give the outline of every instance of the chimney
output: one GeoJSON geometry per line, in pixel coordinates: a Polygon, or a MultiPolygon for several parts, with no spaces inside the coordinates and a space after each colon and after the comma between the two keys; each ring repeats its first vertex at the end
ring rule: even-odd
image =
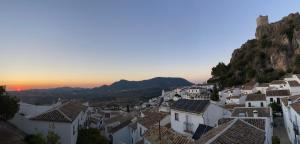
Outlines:
{"type": "Polygon", "coordinates": [[[253,112],[253,117],[258,117],[258,112],[259,111],[255,110],[253,112]]]}
{"type": "Polygon", "coordinates": [[[291,103],[292,105],[292,101],[289,97],[288,101],[288,105],[289,107],[291,103]]]}

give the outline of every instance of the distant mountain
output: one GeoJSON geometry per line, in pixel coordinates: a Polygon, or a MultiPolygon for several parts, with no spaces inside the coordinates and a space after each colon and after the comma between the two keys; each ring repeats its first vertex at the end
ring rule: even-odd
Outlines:
{"type": "Polygon", "coordinates": [[[93,100],[105,100],[122,98],[132,99],[137,101],[141,99],[145,99],[161,95],[161,90],[166,89],[166,90],[178,87],[193,85],[194,84],[182,78],[162,77],[157,77],[151,79],[139,81],[135,81],[121,80],[110,85],[106,85],[89,89],[83,88],[78,88],[64,87],[48,89],[35,89],[18,92],[11,92],[10,91],[11,95],[19,96],[23,102],[41,104],[52,103],[58,99],[58,98],[67,99],[93,100]]]}
{"type": "Polygon", "coordinates": [[[166,89],[184,86],[192,85],[192,83],[182,78],[161,77],[156,77],[151,79],[139,81],[135,81],[121,80],[112,84],[109,86],[105,86],[93,88],[92,90],[104,92],[119,91],[126,91],[133,90],[144,89],[155,88],[166,89]]]}

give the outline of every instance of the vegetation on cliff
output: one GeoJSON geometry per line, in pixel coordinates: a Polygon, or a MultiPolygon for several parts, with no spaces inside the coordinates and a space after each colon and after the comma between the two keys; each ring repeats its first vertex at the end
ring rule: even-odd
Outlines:
{"type": "Polygon", "coordinates": [[[238,49],[234,50],[232,57],[230,61],[227,65],[221,62],[214,67],[213,66],[211,73],[212,77],[207,81],[217,83],[222,87],[238,85],[244,84],[244,83],[255,80],[259,82],[269,82],[273,80],[278,79],[286,73],[300,73],[300,17],[299,13],[295,13],[288,16],[277,22],[264,25],[258,25],[256,31],[256,38],[249,40],[245,43],[238,49]]]}

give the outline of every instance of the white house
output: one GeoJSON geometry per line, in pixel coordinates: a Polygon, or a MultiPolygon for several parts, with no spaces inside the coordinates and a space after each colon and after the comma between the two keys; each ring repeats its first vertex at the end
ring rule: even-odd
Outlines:
{"type": "Polygon", "coordinates": [[[229,89],[225,89],[221,91],[219,91],[219,97],[220,103],[225,104],[226,102],[226,98],[232,96],[237,96],[241,95],[241,89],[239,88],[227,88],[229,89]]]}
{"type": "Polygon", "coordinates": [[[248,94],[246,99],[245,106],[246,107],[266,107],[268,106],[267,103],[265,94],[248,94]]]}
{"type": "MultiPolygon", "coordinates": [[[[82,126],[82,127],[87,126],[87,120],[86,122],[88,116],[87,111],[87,107],[79,103],[72,102],[69,102],[53,107],[49,109],[41,106],[41,109],[47,110],[43,112],[38,112],[37,115],[32,112],[26,112],[21,105],[19,111],[10,122],[23,131],[28,134],[35,134],[40,133],[46,136],[48,132],[52,131],[60,137],[60,142],[63,144],[76,144],[78,132],[78,128],[82,126]]],[[[28,106],[27,104],[26,108],[30,109],[29,107],[36,107],[34,106],[28,106]]],[[[39,111],[37,108],[35,111],[39,111]]]]}
{"type": "Polygon", "coordinates": [[[281,104],[283,113],[284,123],[289,139],[291,143],[298,144],[300,143],[300,130],[299,132],[300,124],[300,95],[295,95],[297,96],[292,96],[284,98],[282,98],[281,104]]]}
{"type": "Polygon", "coordinates": [[[221,107],[207,100],[195,100],[181,99],[174,103],[171,108],[171,128],[175,131],[181,134],[188,135],[192,136],[196,130],[200,123],[201,124],[202,124],[210,126],[216,126],[218,119],[229,114],[229,111],[228,111],[221,107]]]}
{"type": "Polygon", "coordinates": [[[246,95],[241,95],[237,96],[230,96],[226,98],[226,100],[225,104],[244,104],[246,99],[246,95]]]}
{"type": "Polygon", "coordinates": [[[266,94],[266,90],[268,89],[269,85],[269,83],[260,83],[262,84],[258,84],[255,89],[256,89],[257,92],[261,92],[262,94],[266,94]]]}
{"type": "MultiPolygon", "coordinates": [[[[232,113],[231,118],[236,118],[241,119],[258,128],[264,131],[265,138],[263,143],[268,144],[272,143],[273,128],[272,124],[273,122],[272,113],[272,109],[267,107],[239,107],[235,108],[234,109],[232,113]]],[[[252,132],[250,130],[250,129],[245,131],[248,133],[252,132]]]]}
{"type": "Polygon", "coordinates": [[[269,85],[269,87],[270,87],[282,90],[283,89],[288,89],[288,85],[286,81],[284,80],[276,80],[272,81],[269,85]]]}
{"type": "Polygon", "coordinates": [[[267,123],[265,118],[242,118],[238,117],[240,118],[224,118],[219,120],[218,125],[218,126],[210,130],[199,138],[195,143],[208,144],[212,143],[229,144],[233,143],[246,144],[250,143],[253,144],[271,144],[272,142],[272,126],[267,123]]]}
{"type": "Polygon", "coordinates": [[[137,138],[134,138],[138,141],[141,141],[143,138],[144,133],[153,126],[156,125],[161,124],[159,125],[164,126],[170,123],[170,115],[168,113],[160,112],[153,110],[147,110],[142,112],[141,111],[141,116],[138,118],[137,123],[137,135],[136,133],[137,138]]]}
{"type": "Polygon", "coordinates": [[[298,74],[289,74],[285,76],[284,80],[289,81],[294,81],[294,80],[298,82],[299,84],[300,82],[300,78],[299,80],[300,75],[298,74]]]}
{"type": "Polygon", "coordinates": [[[286,97],[290,96],[290,91],[288,90],[268,90],[266,91],[267,105],[269,105],[271,103],[275,102],[279,104],[280,104],[280,99],[286,97]]]}
{"type": "Polygon", "coordinates": [[[258,84],[258,83],[254,81],[250,81],[252,82],[249,82],[243,85],[241,91],[241,93],[245,95],[248,94],[255,93],[256,91],[256,87],[258,84]]]}

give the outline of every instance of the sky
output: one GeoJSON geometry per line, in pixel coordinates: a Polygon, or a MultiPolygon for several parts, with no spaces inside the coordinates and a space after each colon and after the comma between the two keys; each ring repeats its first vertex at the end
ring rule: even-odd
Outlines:
{"type": "Polygon", "coordinates": [[[300,11],[300,0],[294,0],[183,0],[90,0],[86,1],[78,0],[32,0],[28,1],[20,0],[1,0],[0,5],[0,85],[7,85],[8,89],[19,90],[34,88],[47,88],[64,86],[79,87],[92,87],[111,83],[120,79],[135,80],[141,80],[156,77],[182,77],[196,83],[205,82],[210,76],[211,68],[219,62],[228,63],[234,49],[238,48],[249,39],[253,39],[256,27],[256,18],[260,15],[269,15],[269,22],[274,22],[289,14],[300,11]]]}

